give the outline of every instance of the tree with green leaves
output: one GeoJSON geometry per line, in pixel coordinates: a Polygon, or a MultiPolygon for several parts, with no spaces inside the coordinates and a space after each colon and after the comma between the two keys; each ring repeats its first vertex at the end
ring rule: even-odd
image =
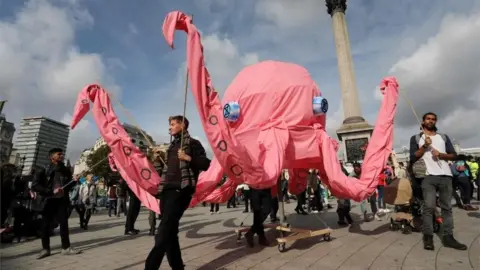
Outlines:
{"type": "Polygon", "coordinates": [[[105,144],[100,147],[95,151],[89,155],[86,162],[89,169],[89,173],[90,173],[96,176],[105,177],[109,176],[112,172],[112,171],[109,165],[108,159],[108,155],[111,151],[108,145],[105,144]]]}

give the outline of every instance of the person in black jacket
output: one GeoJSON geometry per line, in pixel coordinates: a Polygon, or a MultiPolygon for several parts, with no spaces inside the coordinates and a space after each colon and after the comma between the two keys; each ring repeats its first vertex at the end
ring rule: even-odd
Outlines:
{"type": "Polygon", "coordinates": [[[36,192],[38,199],[43,207],[42,214],[42,226],[41,230],[42,250],[38,257],[40,259],[50,256],[50,225],[56,217],[60,227],[60,233],[62,248],[62,254],[65,255],[79,254],[76,250],[72,249],[70,245],[68,222],[68,218],[69,198],[68,194],[73,184],[71,173],[63,163],[64,157],[63,149],[58,148],[54,148],[49,151],[50,164],[44,168],[41,168],[37,170],[32,182],[32,191],[36,192]]]}
{"type": "Polygon", "coordinates": [[[166,165],[163,169],[163,174],[162,182],[159,186],[160,205],[162,216],[155,238],[155,244],[148,256],[145,263],[145,270],[159,269],[165,254],[172,269],[184,269],[178,237],[179,227],[179,222],[184,212],[188,207],[195,191],[195,188],[199,173],[208,169],[211,161],[207,158],[205,150],[199,141],[190,137],[188,130],[189,123],[187,119],[182,116],[174,116],[169,118],[170,125],[169,130],[171,135],[174,138],[167,151],[167,156],[166,165]]]}

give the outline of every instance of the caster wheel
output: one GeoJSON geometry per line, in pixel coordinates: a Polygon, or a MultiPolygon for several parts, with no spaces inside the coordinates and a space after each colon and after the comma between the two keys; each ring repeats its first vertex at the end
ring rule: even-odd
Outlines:
{"type": "Polygon", "coordinates": [[[398,231],[400,229],[398,225],[396,224],[390,224],[390,230],[394,231],[398,231]]]}
{"type": "Polygon", "coordinates": [[[330,242],[331,240],[331,235],[330,234],[327,234],[323,235],[324,242],[325,241],[330,242]]]}
{"type": "Polygon", "coordinates": [[[286,243],[281,243],[277,245],[279,252],[283,252],[282,253],[286,251],[286,243]]]}
{"type": "Polygon", "coordinates": [[[240,241],[242,237],[242,233],[237,233],[237,241],[240,241]]]}

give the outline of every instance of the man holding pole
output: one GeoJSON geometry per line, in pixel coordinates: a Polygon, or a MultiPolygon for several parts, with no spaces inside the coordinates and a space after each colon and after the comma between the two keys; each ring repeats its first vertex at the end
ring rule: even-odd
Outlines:
{"type": "Polygon", "coordinates": [[[155,238],[155,244],[148,256],[145,263],[145,270],[155,270],[159,269],[165,254],[172,269],[184,269],[178,237],[179,227],[179,222],[184,212],[188,207],[195,191],[196,184],[200,171],[206,171],[210,165],[210,161],[206,156],[205,150],[199,141],[191,138],[188,132],[189,121],[183,116],[180,115],[169,118],[170,125],[169,130],[173,140],[170,144],[166,156],[166,165],[163,170],[163,181],[159,187],[160,205],[162,216],[155,238]]]}
{"type": "Polygon", "coordinates": [[[42,250],[37,258],[40,259],[50,256],[50,232],[51,224],[56,217],[59,224],[62,249],[62,255],[68,255],[77,254],[79,253],[70,247],[68,220],[69,199],[68,194],[74,183],[78,178],[72,179],[71,171],[63,164],[64,156],[63,150],[59,148],[54,148],[49,151],[50,164],[43,168],[37,170],[32,183],[32,190],[37,193],[37,200],[43,209],[42,214],[42,230],[41,234],[42,246],[42,250]]]}

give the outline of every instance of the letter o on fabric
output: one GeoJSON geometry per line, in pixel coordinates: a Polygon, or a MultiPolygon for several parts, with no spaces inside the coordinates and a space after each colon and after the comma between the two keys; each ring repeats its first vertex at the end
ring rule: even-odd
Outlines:
{"type": "Polygon", "coordinates": [[[80,102],[83,104],[87,104],[90,102],[86,99],[84,99],[80,102]]]}
{"type": "Polygon", "coordinates": [[[237,164],[235,164],[230,167],[230,171],[236,176],[239,176],[243,174],[243,169],[237,164]]]}
{"type": "Polygon", "coordinates": [[[151,176],[151,174],[152,174],[150,170],[146,168],[143,168],[141,171],[141,175],[144,180],[150,180],[151,176]]]}
{"type": "Polygon", "coordinates": [[[225,140],[221,140],[217,145],[217,147],[220,151],[225,152],[227,149],[227,144],[225,140]]]}
{"type": "Polygon", "coordinates": [[[114,134],[118,134],[118,129],[114,127],[112,129],[112,133],[114,134]]]}
{"type": "Polygon", "coordinates": [[[132,150],[131,148],[127,146],[123,146],[123,151],[126,156],[130,156],[130,155],[132,151],[132,150]]]}
{"type": "Polygon", "coordinates": [[[102,107],[101,109],[103,114],[106,115],[107,114],[107,110],[106,107],[102,107]]]}
{"type": "Polygon", "coordinates": [[[211,115],[209,118],[209,123],[213,125],[217,125],[218,123],[218,119],[215,115],[211,115]]]}

